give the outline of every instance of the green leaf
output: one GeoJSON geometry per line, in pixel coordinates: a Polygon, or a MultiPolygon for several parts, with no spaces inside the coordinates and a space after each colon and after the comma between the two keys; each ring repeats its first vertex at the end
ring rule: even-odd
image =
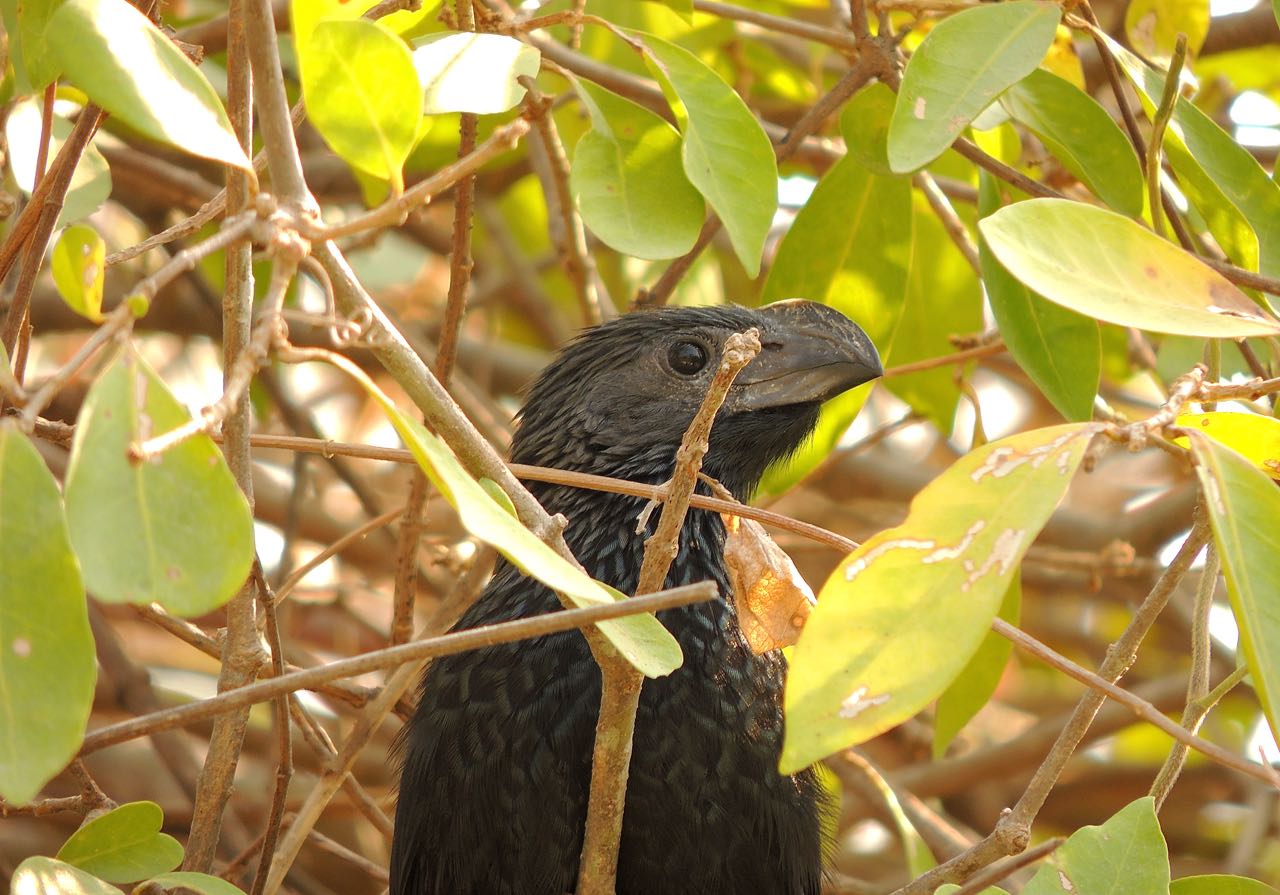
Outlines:
{"type": "MultiPolygon", "coordinates": [[[[1068,421],[1090,420],[1101,374],[1101,342],[1098,325],[1094,320],[1045,299],[1014,278],[994,256],[985,240],[979,238],[979,251],[984,283],[993,315],[1010,353],[1044,395],[1068,421]]],[[[998,186],[984,171],[980,178],[980,212],[988,215],[999,205],[998,186]]]]}
{"type": "Polygon", "coordinates": [[[132,463],[127,456],[130,444],[170,431],[191,419],[153,370],[130,348],[126,348],[89,390],[75,434],[67,477],[66,502],[72,542],[83,568],[86,584],[95,597],[105,602],[158,602],[176,615],[198,615],[215,609],[232,597],[246,580],[254,554],[251,512],[217,447],[207,435],[196,435],[148,462],[132,463]]]}
{"type": "Polygon", "coordinates": [[[876,81],[856,93],[845,106],[841,113],[841,133],[845,140],[849,156],[877,175],[892,175],[888,157],[888,131],[897,95],[886,85],[876,81]]]}
{"type": "MultiPolygon", "coordinates": [[[[838,162],[823,177],[782,240],[762,291],[764,303],[800,296],[832,306],[858,322],[883,352],[898,326],[905,303],[913,233],[912,201],[909,182],[905,178],[876,176],[849,157],[838,162]]],[[[793,456],[769,471],[760,489],[766,494],[780,493],[805,476],[826,457],[862,407],[873,385],[864,385],[823,405],[817,431],[793,456]]]]}
{"type": "Polygon", "coordinates": [[[42,856],[34,856],[24,859],[15,872],[10,884],[10,895],[121,895],[120,890],[90,874],[62,861],[42,856]]]}
{"type": "MultiPolygon", "coordinates": [[[[418,423],[402,414],[391,400],[357,367],[340,359],[336,364],[359,382],[369,395],[378,403],[431,482],[457,511],[465,529],[472,535],[495,548],[514,565],[581,607],[611,603],[627,598],[625,594],[590,577],[535,536],[470,476],[444,443],[418,423]]],[[[601,622],[597,627],[632,665],[650,678],[665,675],[679,667],[684,659],[678,642],[651,613],[601,622]]]]}
{"type": "Polygon", "coordinates": [[[510,36],[468,32],[447,32],[422,38],[411,56],[424,92],[424,110],[428,115],[448,112],[499,113],[514,107],[524,98],[526,90],[517,80],[520,76],[537,77],[540,65],[540,51],[510,36]]]}
{"type": "Polygon", "coordinates": [[[1128,139],[1106,110],[1088,95],[1067,81],[1038,68],[1004,93],[999,101],[1010,114],[1035,133],[1053,155],[1095,194],[1114,210],[1131,217],[1141,216],[1144,202],[1144,182],[1139,162],[1128,139]]]}
{"type": "Polygon", "coordinates": [[[206,78],[159,29],[126,0],[66,0],[51,19],[47,31],[49,42],[61,64],[65,78],[85,92],[93,101],[145,135],[202,157],[247,169],[251,164],[236,138],[219,97],[206,78]]]}
{"type": "Polygon", "coordinates": [[[1202,485],[1232,607],[1240,629],[1240,643],[1259,701],[1275,736],[1280,729],[1280,603],[1275,598],[1275,585],[1280,579],[1280,530],[1275,523],[1280,517],[1280,489],[1247,459],[1196,430],[1190,430],[1190,440],[1197,462],[1196,471],[1202,485]]]}
{"type": "Polygon", "coordinates": [[[147,882],[168,888],[181,887],[205,895],[244,895],[243,891],[236,886],[218,877],[203,873],[178,871],[159,875],[152,878],[147,882]]]}
{"type": "Polygon", "coordinates": [[[57,484],[35,447],[10,421],[0,423],[0,583],[0,719],[0,796],[16,804],[27,803],[74,757],[83,738],[92,703],[96,673],[94,645],[87,618],[84,588],[70,541],[57,484]]]}
{"type": "MultiPolygon", "coordinates": [[[[1280,276],[1280,187],[1249,152],[1192,103],[1181,96],[1177,101],[1165,139],[1165,148],[1175,172],[1184,181],[1190,180],[1196,192],[1187,193],[1206,220],[1215,236],[1228,224],[1219,219],[1215,229],[1214,219],[1223,217],[1224,211],[1211,203],[1221,204],[1223,198],[1243,216],[1256,233],[1259,270],[1269,276],[1280,276]]],[[[1165,76],[1149,67],[1131,52],[1108,38],[1108,44],[1135,86],[1148,115],[1152,114],[1162,92],[1165,76]]],[[[1234,260],[1247,266],[1250,259],[1232,254],[1234,260]]],[[[1233,231],[1226,234],[1230,238],[1237,238],[1233,231]]],[[[1229,242],[1222,245],[1231,253],[1229,242]]]]}
{"type": "MultiPolygon", "coordinates": [[[[955,884],[947,883],[939,887],[936,891],[936,895],[952,895],[961,890],[961,886],[955,884]]],[[[978,895],[1010,895],[1007,891],[999,887],[991,886],[982,890],[978,895]]]]}
{"type": "MultiPolygon", "coordinates": [[[[99,208],[110,195],[112,183],[108,162],[91,142],[80,155],[57,221],[59,226],[85,218],[99,208]]],[[[17,102],[11,109],[5,124],[11,170],[20,188],[29,196],[34,188],[36,163],[42,126],[40,104],[32,100],[17,102]]],[[[54,159],[72,130],[73,124],[62,116],[54,115],[51,130],[52,138],[47,158],[54,159]]]]}
{"type": "Polygon", "coordinates": [[[180,843],[170,835],[162,833],[163,813],[160,806],[148,800],[123,804],[85,823],[60,848],[57,858],[107,881],[121,883],[136,881],[171,870],[182,862],[184,851],[180,843]]]}
{"type": "Polygon", "coordinates": [[[105,278],[105,244],[94,228],[84,225],[75,225],[65,230],[54,247],[51,260],[52,276],[59,293],[71,308],[83,317],[98,322],[102,321],[101,307],[105,278]]]}
{"type": "Polygon", "coordinates": [[[414,145],[420,113],[420,87],[408,46],[380,23],[359,19],[320,21],[298,50],[302,89],[309,118],[333,151],[354,167],[389,182],[397,192],[403,187],[403,165],[414,145]]]}
{"type": "Polygon", "coordinates": [[[575,85],[592,122],[592,129],[583,134],[575,148],[569,183],[586,226],[607,244],[621,253],[647,259],[666,259],[682,255],[694,246],[705,216],[705,202],[687,178],[682,167],[680,134],[665,121],[650,111],[584,80],[575,80],[575,85]]]}
{"type": "Polygon", "coordinates": [[[1169,891],[1171,895],[1280,895],[1276,889],[1257,880],[1239,876],[1213,874],[1185,877],[1172,881],[1169,891]]]}
{"type": "Polygon", "coordinates": [[[1147,796],[1130,803],[1101,825],[1084,827],[1076,831],[1041,866],[1031,881],[1023,890],[1023,895],[1100,895],[1104,893],[1140,893],[1153,895],[1169,892],[1170,874],[1167,847],[1156,817],[1153,797],[1147,796]]]}
{"type": "Polygon", "coordinates": [[[1260,309],[1225,278],[1188,253],[1119,214],[1065,199],[1033,199],[1008,206],[980,221],[980,229],[995,256],[1020,282],[1056,303],[1104,321],[1165,333],[1218,337],[1280,334],[1280,324],[1260,309]]]}
{"type": "MultiPolygon", "coordinates": [[[[1197,413],[1177,416],[1176,425],[1197,431],[1215,440],[1243,456],[1273,479],[1280,479],[1280,419],[1250,413],[1224,412],[1197,413]]],[[[1190,446],[1187,438],[1175,438],[1175,442],[1184,446],[1190,446]]]]}
{"type": "Polygon", "coordinates": [[[786,733],[780,765],[784,772],[795,771],[834,751],[864,741],[916,714],[956,678],[983,640],[1022,557],[1062,497],[1097,427],[1080,423],[1017,434],[972,451],[922,489],[913,500],[906,521],[875,536],[841,562],[822,588],[817,605],[795,648],[785,690],[786,733]]]}
{"type": "Polygon", "coordinates": [[[936,159],[999,94],[1037,68],[1053,42],[1062,11],[1057,4],[1030,0],[1017,1],[976,6],[944,19],[929,32],[906,66],[888,136],[888,157],[895,172],[911,172],[936,159]]]}
{"type": "MultiPolygon", "coordinates": [[[[988,701],[996,690],[1012,652],[1012,642],[992,631],[988,631],[973,656],[951,685],[939,696],[935,715],[933,751],[935,759],[942,757],[955,737],[988,701]]],[[[1016,627],[1020,616],[1021,590],[1020,573],[1015,572],[997,613],[998,617],[1016,627]]]]}
{"type": "Polygon", "coordinates": [[[1124,26],[1131,45],[1142,55],[1165,64],[1172,58],[1179,33],[1187,35],[1187,52],[1193,59],[1198,53],[1208,33],[1210,22],[1210,0],[1131,0],[1126,10],[1124,26]]]}
{"type": "Polygon", "coordinates": [[[687,21],[691,21],[693,13],[693,0],[647,0],[650,2],[667,7],[687,21]]]}
{"type": "MultiPolygon", "coordinates": [[[[981,288],[977,276],[959,251],[923,195],[916,191],[913,195],[914,236],[906,305],[892,339],[882,350],[886,368],[946,355],[955,351],[949,336],[979,331],[983,326],[981,288]]],[[[945,366],[887,378],[886,384],[890,391],[909,404],[914,411],[930,419],[940,432],[949,434],[953,428],[960,392],[956,379],[957,367],[945,366]]],[[[960,207],[955,210],[963,219],[971,214],[971,209],[960,207]]]]}
{"type": "Polygon", "coordinates": [[[8,48],[19,81],[25,80],[18,91],[19,95],[38,93],[61,74],[61,65],[49,45],[47,34],[49,20],[61,4],[61,0],[2,0],[5,30],[10,36],[8,48]]]}
{"type": "Polygon", "coordinates": [[[764,243],[777,208],[777,169],[773,147],[755,117],[734,90],[691,52],[648,33],[632,32],[645,44],[645,58],[661,85],[680,122],[683,138],[682,157],[686,175],[722,220],[736,255],[752,278],[759,273],[764,243]]]}

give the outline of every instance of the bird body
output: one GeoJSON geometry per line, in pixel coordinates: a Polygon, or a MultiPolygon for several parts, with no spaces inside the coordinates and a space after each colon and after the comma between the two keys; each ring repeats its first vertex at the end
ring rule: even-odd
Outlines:
{"type": "MultiPolygon", "coordinates": [[[[741,635],[723,559],[724,526],[718,514],[694,509],[686,517],[666,587],[712,579],[723,598],[658,614],[680,644],[685,663],[670,675],[643,682],[624,812],[617,879],[618,895],[817,895],[821,881],[820,789],[812,772],[780,775],[784,660],[774,652],[756,656],[741,635]]],[[[580,633],[572,631],[438,659],[424,676],[420,704],[403,737],[404,758],[391,867],[391,895],[563,895],[574,890],[582,841],[601,676],[580,633]]],[[[681,436],[694,415],[726,336],[753,326],[761,329],[762,355],[744,370],[717,418],[704,468],[737,494],[750,492],[769,463],[794,450],[815,426],[820,400],[879,373],[878,359],[862,331],[829,308],[806,305],[769,313],[738,308],[682,309],[631,315],[588,332],[544,372],[529,394],[513,444],[513,460],[661,484],[670,478],[681,436]],[[820,343],[816,363],[787,353],[789,332],[817,328],[820,343]],[[792,382],[806,363],[818,373],[792,382]]],[[[635,532],[642,499],[541,484],[533,491],[547,509],[567,517],[566,541],[589,574],[627,593],[635,592],[645,541],[635,532]]],[[[551,611],[561,604],[551,591],[502,561],[485,591],[458,624],[463,629],[551,611]]]]}

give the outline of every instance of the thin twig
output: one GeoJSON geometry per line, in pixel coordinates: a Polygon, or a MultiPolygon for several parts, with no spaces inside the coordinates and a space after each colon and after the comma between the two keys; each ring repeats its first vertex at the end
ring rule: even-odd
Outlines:
{"type": "Polygon", "coordinates": [[[1155,232],[1164,236],[1164,220],[1162,212],[1162,189],[1160,181],[1163,138],[1179,95],[1180,76],[1187,55],[1187,35],[1179,32],[1167,74],[1161,98],[1154,116],[1145,159],[1145,169],[1150,208],[1155,232]]]}
{"type": "MultiPolygon", "coordinates": [[[[633,666],[619,658],[601,663],[602,691],[596,732],[586,824],[577,888],[578,895],[607,895],[615,890],[618,853],[635,721],[643,677],[633,666]]],[[[646,542],[636,593],[642,595],[660,589],[679,550],[680,534],[705,453],[709,448],[709,436],[714,419],[737,375],[760,351],[759,333],[755,329],[728,337],[718,369],[697,412],[686,431],[676,455],[674,472],[655,532],[646,542]]]]}

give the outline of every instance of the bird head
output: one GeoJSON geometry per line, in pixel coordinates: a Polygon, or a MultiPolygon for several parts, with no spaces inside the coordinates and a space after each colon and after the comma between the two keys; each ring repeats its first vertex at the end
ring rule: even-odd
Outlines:
{"type": "Polygon", "coordinates": [[[681,439],[701,404],[730,335],[752,328],[758,329],[762,351],[738,374],[716,419],[703,469],[741,497],[753,490],[768,465],[796,451],[817,424],[820,403],[883,373],[876,350],[864,331],[838,311],[817,303],[795,299],[753,309],[738,307],[672,308],[629,314],[580,334],[539,376],[526,398],[513,444],[513,461],[655,482],[669,478],[681,439]]]}

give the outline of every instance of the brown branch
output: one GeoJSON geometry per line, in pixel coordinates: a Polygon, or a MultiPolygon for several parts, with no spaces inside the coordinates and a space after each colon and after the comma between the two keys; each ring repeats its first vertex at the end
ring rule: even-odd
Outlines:
{"type": "MultiPolygon", "coordinates": [[[[289,784],[294,774],[291,729],[291,694],[281,694],[273,702],[273,725],[276,733],[277,765],[273,783],[272,797],[258,864],[250,890],[248,895],[263,895],[268,875],[283,823],[289,784]]],[[[286,673],[276,608],[277,601],[262,573],[260,564],[255,562],[254,583],[265,623],[264,629],[270,653],[272,674],[278,679],[286,673]]],[[[233,14],[231,21],[237,20],[233,14]]]]}
{"type": "MultiPolygon", "coordinates": [[[[602,679],[600,709],[596,728],[587,816],[576,895],[608,895],[614,891],[629,764],[631,757],[635,720],[643,679],[639,671],[618,656],[601,663],[602,679]]],[[[676,455],[674,472],[656,531],[646,542],[636,593],[643,595],[660,589],[679,550],[679,537],[705,454],[709,448],[709,435],[714,419],[738,373],[759,353],[761,347],[756,329],[728,337],[718,369],[696,414],[686,431],[676,455]]]]}

